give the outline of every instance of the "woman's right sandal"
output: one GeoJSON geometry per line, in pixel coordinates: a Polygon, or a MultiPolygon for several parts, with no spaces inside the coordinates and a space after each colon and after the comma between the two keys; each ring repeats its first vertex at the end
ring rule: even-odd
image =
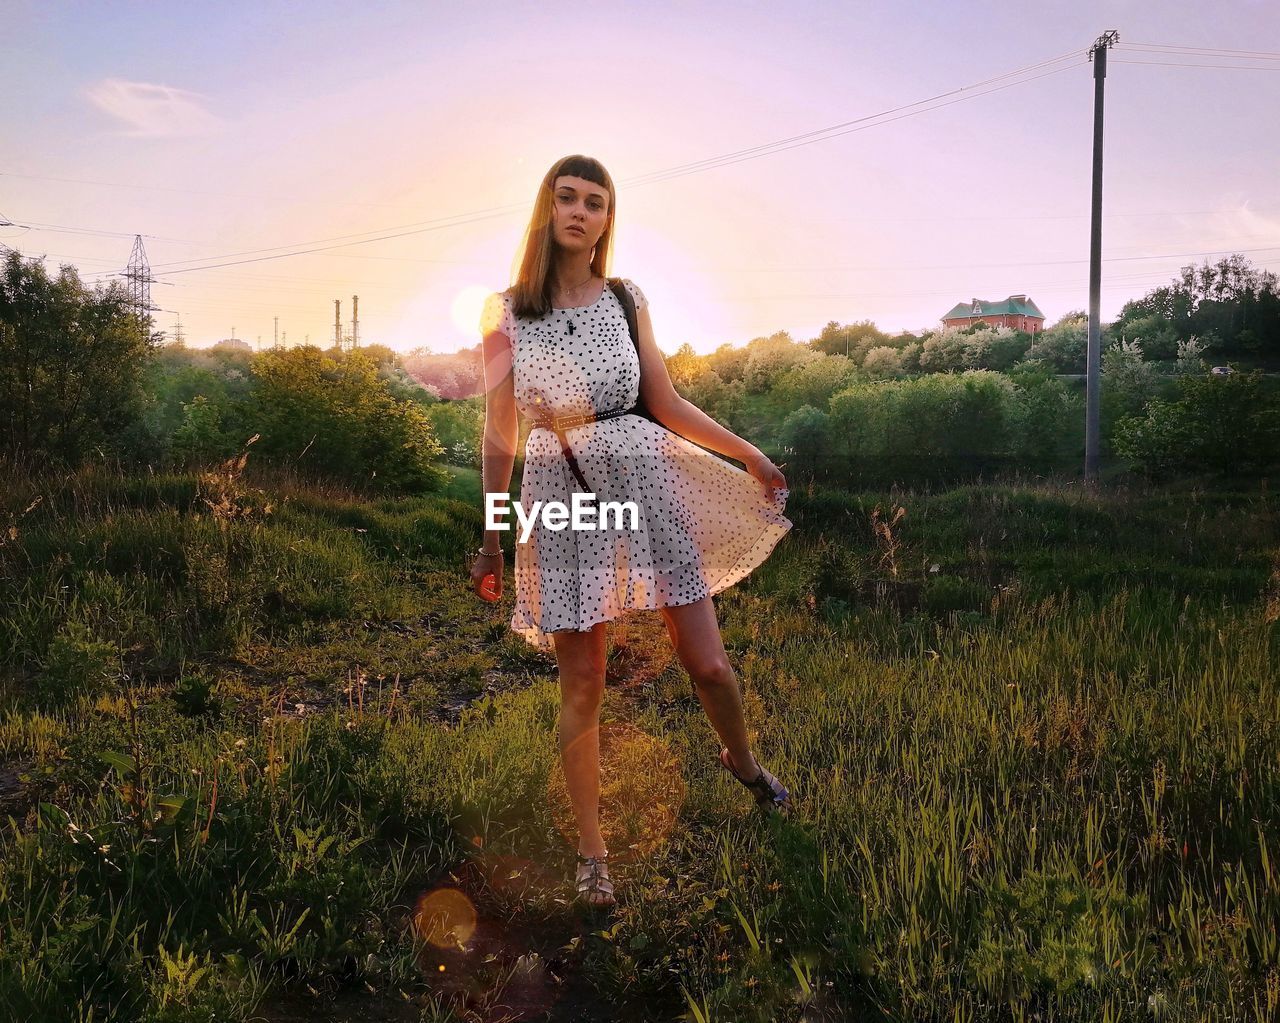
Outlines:
{"type": "Polygon", "coordinates": [[[581,901],[594,908],[607,908],[616,904],[612,881],[602,870],[607,870],[607,852],[597,856],[585,857],[580,853],[576,854],[578,865],[576,883],[577,893],[581,901]]]}
{"type": "Polygon", "coordinates": [[[730,760],[728,748],[722,748],[720,755],[720,763],[736,780],[751,790],[761,811],[767,815],[776,811],[784,816],[790,813],[792,805],[789,792],[776,777],[761,766],[759,775],[753,780],[747,780],[735,771],[730,760]]]}

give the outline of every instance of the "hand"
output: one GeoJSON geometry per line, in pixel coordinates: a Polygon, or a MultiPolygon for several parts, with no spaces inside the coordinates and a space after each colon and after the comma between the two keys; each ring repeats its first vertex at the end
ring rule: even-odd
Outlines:
{"type": "Polygon", "coordinates": [[[774,498],[774,490],[778,488],[787,489],[787,483],[780,469],[762,453],[757,451],[756,454],[745,460],[746,470],[764,485],[765,501],[772,502],[774,498]]]}
{"type": "Polygon", "coordinates": [[[503,587],[503,552],[492,555],[477,555],[471,567],[470,574],[474,592],[482,599],[491,602],[496,602],[501,598],[503,587]]]}

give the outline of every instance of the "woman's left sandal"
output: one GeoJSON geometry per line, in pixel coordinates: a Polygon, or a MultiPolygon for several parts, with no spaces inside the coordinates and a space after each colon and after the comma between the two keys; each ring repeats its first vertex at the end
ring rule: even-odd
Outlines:
{"type": "Polygon", "coordinates": [[[616,905],[612,881],[603,871],[607,868],[607,853],[585,858],[581,853],[577,854],[577,870],[576,887],[579,900],[593,909],[607,909],[616,905]]]}
{"type": "Polygon", "coordinates": [[[759,775],[753,780],[747,780],[735,771],[730,761],[728,748],[722,748],[720,755],[720,763],[736,780],[751,790],[761,811],[767,815],[776,812],[784,816],[788,816],[792,806],[789,792],[776,777],[761,766],[759,775]]]}

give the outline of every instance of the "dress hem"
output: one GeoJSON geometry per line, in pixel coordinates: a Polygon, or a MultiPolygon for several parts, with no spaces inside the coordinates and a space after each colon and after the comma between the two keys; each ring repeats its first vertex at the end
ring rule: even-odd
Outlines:
{"type": "Polygon", "coordinates": [[[518,615],[513,615],[510,628],[534,648],[554,653],[554,644],[550,637],[554,632],[569,631],[588,631],[598,624],[615,620],[631,612],[659,610],[666,607],[686,606],[710,596],[715,596],[739,582],[765,561],[776,546],[794,524],[788,521],[769,524],[726,573],[722,574],[716,582],[707,586],[707,592],[691,600],[641,604],[627,603],[613,613],[596,616],[594,620],[577,626],[567,625],[549,630],[535,624],[517,626],[518,615]]]}

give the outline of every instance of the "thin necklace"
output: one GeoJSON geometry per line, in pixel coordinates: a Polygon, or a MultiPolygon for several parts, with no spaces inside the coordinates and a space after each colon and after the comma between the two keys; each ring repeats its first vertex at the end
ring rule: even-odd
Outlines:
{"type": "MultiPolygon", "coordinates": [[[[577,307],[569,307],[562,311],[566,311],[568,320],[567,333],[572,336],[575,332],[575,325],[574,314],[577,307]]],[[[573,291],[585,284],[594,279],[594,272],[587,279],[574,287],[573,291]]]]}

